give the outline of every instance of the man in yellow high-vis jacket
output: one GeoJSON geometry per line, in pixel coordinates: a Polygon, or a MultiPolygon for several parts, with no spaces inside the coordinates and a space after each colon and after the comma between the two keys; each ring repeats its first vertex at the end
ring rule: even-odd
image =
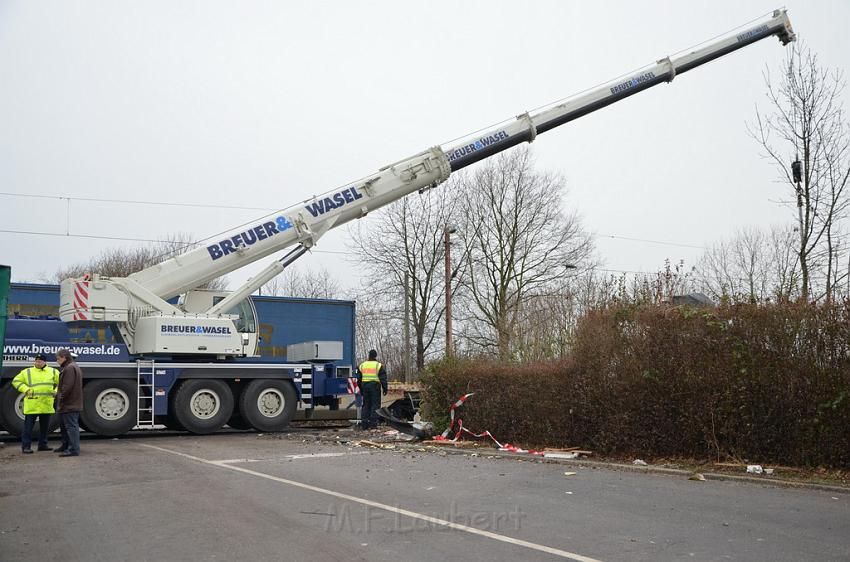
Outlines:
{"type": "Polygon", "coordinates": [[[47,367],[45,355],[36,355],[34,365],[21,371],[12,381],[11,386],[24,395],[24,403],[23,408],[25,419],[21,438],[22,450],[23,454],[31,454],[32,432],[36,421],[40,421],[38,447],[38,451],[49,451],[53,449],[48,446],[48,433],[51,415],[54,411],[54,401],[59,380],[59,371],[52,367],[47,367]]]}
{"type": "Polygon", "coordinates": [[[357,371],[357,377],[358,385],[363,401],[361,413],[361,428],[368,429],[377,427],[377,417],[375,413],[381,406],[381,389],[386,396],[388,389],[387,374],[383,365],[377,361],[377,350],[369,350],[368,360],[360,364],[357,371]]]}

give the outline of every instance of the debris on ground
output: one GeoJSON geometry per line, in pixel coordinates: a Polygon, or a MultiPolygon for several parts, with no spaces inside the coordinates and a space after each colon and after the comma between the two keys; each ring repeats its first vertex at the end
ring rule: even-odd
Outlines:
{"type": "Polygon", "coordinates": [[[368,440],[361,440],[353,443],[354,446],[369,447],[383,449],[395,449],[395,445],[388,443],[379,443],[374,441],[368,440]]]}
{"type": "Polygon", "coordinates": [[[564,472],[564,476],[572,476],[578,474],[575,472],[564,472]]]}
{"type": "Polygon", "coordinates": [[[383,419],[388,426],[398,431],[419,439],[427,439],[433,436],[435,432],[433,425],[429,422],[423,422],[409,421],[397,418],[386,408],[379,408],[376,413],[379,417],[383,419]]]}
{"type": "Polygon", "coordinates": [[[395,400],[383,408],[392,415],[396,419],[409,422],[418,421],[417,416],[421,401],[420,392],[417,390],[413,391],[405,391],[402,398],[395,400]]]}
{"type": "Polygon", "coordinates": [[[644,460],[640,459],[635,459],[632,464],[634,465],[641,466],[647,466],[647,464],[644,460]]]}
{"type": "Polygon", "coordinates": [[[583,455],[593,455],[592,451],[583,450],[579,447],[572,447],[565,449],[552,449],[548,448],[541,451],[530,449],[526,449],[507,443],[501,444],[488,430],[476,433],[465,427],[461,418],[456,416],[456,410],[465,404],[468,399],[472,397],[475,393],[467,393],[454,402],[450,407],[449,413],[450,417],[449,425],[441,435],[435,436],[429,444],[445,443],[458,447],[464,447],[468,445],[461,445],[461,437],[466,434],[474,438],[489,438],[500,452],[506,452],[532,455],[546,458],[571,460],[576,459],[583,455]],[[454,429],[454,437],[449,437],[454,429]]]}
{"type": "Polygon", "coordinates": [[[763,474],[770,475],[774,474],[774,472],[804,472],[804,469],[797,467],[790,467],[777,465],[773,465],[769,467],[762,465],[750,465],[743,463],[715,462],[712,466],[723,468],[742,469],[746,469],[747,472],[753,474],[762,474],[758,472],[751,472],[750,466],[761,466],[763,470],[763,474]]]}
{"type": "Polygon", "coordinates": [[[543,450],[543,454],[544,458],[563,459],[567,460],[580,458],[582,456],[589,456],[593,455],[593,452],[588,450],[583,450],[579,447],[570,447],[565,449],[547,448],[543,450]]]}
{"type": "Polygon", "coordinates": [[[700,473],[695,473],[689,477],[689,480],[698,481],[706,481],[706,479],[704,475],[700,473]]]}
{"type": "Polygon", "coordinates": [[[567,460],[579,458],[579,454],[576,452],[548,452],[544,451],[543,458],[563,459],[567,460]]]}
{"type": "Polygon", "coordinates": [[[746,472],[750,474],[762,474],[764,471],[762,466],[760,465],[748,465],[746,469],[746,472]]]}
{"type": "Polygon", "coordinates": [[[421,443],[425,445],[444,447],[469,448],[478,448],[482,445],[480,443],[472,441],[464,441],[460,440],[456,441],[444,440],[426,440],[421,443]]]}

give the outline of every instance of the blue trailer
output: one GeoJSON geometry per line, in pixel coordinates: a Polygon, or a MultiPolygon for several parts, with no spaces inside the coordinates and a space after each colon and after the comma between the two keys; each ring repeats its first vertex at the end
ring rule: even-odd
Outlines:
{"type": "MultiPolygon", "coordinates": [[[[0,265],[0,346],[2,346],[5,340],[5,330],[7,314],[7,300],[10,287],[11,270],[10,266],[0,265]]],[[[2,363],[3,359],[2,354],[0,354],[0,369],[2,369],[2,363]]]]}
{"type": "Polygon", "coordinates": [[[80,423],[89,431],[103,435],[119,435],[134,428],[160,426],[200,433],[211,433],[226,424],[233,428],[272,431],[284,429],[291,419],[348,419],[356,416],[356,409],[340,408],[340,401],[350,402],[348,388],[354,362],[355,302],[343,300],[256,296],[247,301],[257,324],[259,357],[218,360],[202,357],[150,357],[129,354],[127,347],[110,329],[100,325],[70,324],[58,321],[59,285],[12,283],[8,301],[8,316],[2,371],[0,378],[0,424],[13,434],[19,434],[22,426],[21,397],[8,383],[20,370],[31,365],[32,356],[42,352],[52,361],[58,348],[67,347],[76,355],[84,374],[84,408],[80,423]]]}

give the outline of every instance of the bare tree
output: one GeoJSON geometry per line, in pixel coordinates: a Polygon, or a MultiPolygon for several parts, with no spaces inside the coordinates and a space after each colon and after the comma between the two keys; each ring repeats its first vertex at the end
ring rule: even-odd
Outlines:
{"type": "Polygon", "coordinates": [[[694,280],[693,268],[688,269],[682,259],[674,264],[667,258],[662,268],[654,273],[643,273],[630,275],[622,274],[614,279],[612,285],[616,290],[610,300],[616,303],[627,303],[640,305],[647,304],[661,304],[670,302],[676,295],[682,295],[692,292],[694,280]]]}
{"type": "Polygon", "coordinates": [[[403,313],[400,309],[398,301],[387,299],[384,293],[367,290],[356,296],[357,305],[356,324],[356,349],[360,360],[365,360],[368,350],[373,349],[378,350],[380,360],[386,367],[389,380],[403,380],[407,361],[405,357],[405,344],[403,336],[403,313]]]}
{"type": "Polygon", "coordinates": [[[696,270],[704,291],[715,300],[756,303],[765,301],[770,296],[769,261],[768,240],[764,232],[756,228],[746,228],[738,231],[731,240],[719,242],[707,250],[697,264],[696,270]]]}
{"type": "Polygon", "coordinates": [[[536,361],[567,356],[571,348],[573,332],[582,310],[578,294],[573,285],[573,279],[564,278],[527,295],[523,301],[517,314],[518,318],[512,338],[514,343],[514,356],[521,361],[536,361]]]}
{"type": "Polygon", "coordinates": [[[801,294],[801,274],[796,246],[797,230],[788,226],[778,225],[771,228],[768,238],[769,252],[770,275],[773,285],[772,296],[775,303],[790,303],[801,294]]]}
{"type": "MultiPolygon", "coordinates": [[[[110,277],[125,277],[197,247],[197,243],[193,241],[193,237],[186,233],[177,233],[165,237],[162,241],[141,246],[128,248],[116,247],[107,248],[99,255],[87,261],[61,268],[54,273],[48,280],[57,283],[65,279],[73,277],[81,277],[86,274],[97,274],[110,277]]],[[[222,290],[227,287],[226,278],[222,277],[206,283],[203,287],[213,289],[222,290]]]]}
{"type": "Polygon", "coordinates": [[[261,287],[259,293],[265,295],[284,296],[319,299],[323,298],[328,299],[342,298],[343,294],[339,281],[332,276],[325,267],[318,270],[308,269],[304,271],[288,269],[261,287]]]}
{"type": "Polygon", "coordinates": [[[525,299],[538,289],[563,278],[570,268],[588,258],[593,248],[590,237],[583,230],[578,215],[565,213],[563,201],[564,181],[560,175],[535,171],[530,149],[523,147],[491,159],[473,173],[462,178],[464,195],[460,203],[465,222],[461,231],[469,257],[469,269],[462,279],[468,294],[466,336],[471,342],[483,349],[496,351],[502,359],[511,358],[513,351],[513,339],[525,299]]]}
{"type": "MultiPolygon", "coordinates": [[[[444,233],[447,226],[453,225],[459,217],[456,212],[455,189],[458,180],[454,178],[439,188],[428,191],[418,197],[407,197],[375,213],[374,219],[366,223],[359,222],[351,228],[353,250],[360,256],[360,269],[371,294],[379,294],[385,303],[391,303],[390,308],[399,312],[393,318],[402,321],[405,291],[410,304],[410,318],[415,344],[416,367],[419,372],[424,368],[426,357],[439,337],[439,329],[444,319],[445,306],[444,297],[445,278],[444,273],[444,233]]],[[[403,320],[399,329],[404,330],[403,320]]]]}
{"type": "Polygon", "coordinates": [[[706,250],[695,267],[696,277],[700,289],[716,301],[739,303],[789,302],[799,286],[798,257],[795,245],[796,232],[788,226],[775,226],[768,232],[752,227],[739,230],[731,239],[721,241],[706,250]]]}
{"type": "MultiPolygon", "coordinates": [[[[846,244],[841,227],[835,228],[846,220],[850,199],[847,188],[850,177],[850,125],[844,120],[843,109],[839,107],[833,120],[821,125],[822,129],[820,135],[825,145],[823,158],[824,180],[829,190],[830,207],[826,229],[826,247],[825,298],[827,302],[831,301],[842,275],[839,272],[841,251],[846,244]]],[[[850,271],[845,270],[843,277],[849,276],[850,271]]]]}
{"type": "Polygon", "coordinates": [[[782,75],[775,81],[767,70],[765,76],[770,113],[757,112],[756,124],[747,126],[750,134],[762,147],[779,172],[780,181],[788,186],[791,197],[785,203],[796,206],[799,232],[798,255],[801,277],[801,298],[808,300],[812,292],[813,260],[821,257],[826,269],[823,275],[827,299],[831,298],[836,277],[834,269],[838,264],[835,255],[837,240],[835,227],[845,215],[848,205],[847,188],[850,175],[850,163],[848,126],[844,116],[841,99],[845,83],[842,73],[838,70],[831,72],[821,66],[816,55],[802,43],[795,43],[784,64],[782,75]],[[795,182],[791,162],[798,158],[802,164],[799,190],[795,182]]]}

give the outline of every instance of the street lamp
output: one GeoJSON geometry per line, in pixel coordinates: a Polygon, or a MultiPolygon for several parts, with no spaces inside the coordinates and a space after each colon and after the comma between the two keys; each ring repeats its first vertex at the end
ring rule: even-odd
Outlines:
{"type": "Polygon", "coordinates": [[[445,277],[445,287],[446,293],[445,298],[446,330],[446,357],[450,357],[452,353],[452,326],[451,303],[451,283],[452,277],[450,251],[451,244],[450,241],[450,235],[456,232],[456,227],[451,225],[447,225],[444,230],[445,277]]]}

